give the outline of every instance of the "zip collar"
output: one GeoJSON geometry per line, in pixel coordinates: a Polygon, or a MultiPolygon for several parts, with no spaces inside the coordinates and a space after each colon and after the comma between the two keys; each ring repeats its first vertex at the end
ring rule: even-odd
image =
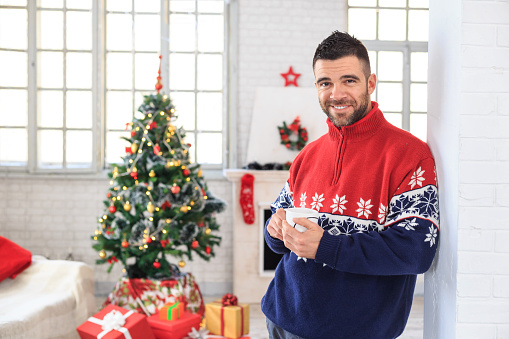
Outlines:
{"type": "Polygon", "coordinates": [[[372,109],[367,115],[360,120],[355,123],[351,125],[340,127],[335,126],[327,117],[327,122],[329,129],[328,136],[333,140],[337,140],[341,137],[346,137],[352,140],[361,140],[366,138],[370,136],[376,132],[386,121],[384,117],[382,112],[378,109],[378,103],[374,101],[371,101],[372,109]]]}

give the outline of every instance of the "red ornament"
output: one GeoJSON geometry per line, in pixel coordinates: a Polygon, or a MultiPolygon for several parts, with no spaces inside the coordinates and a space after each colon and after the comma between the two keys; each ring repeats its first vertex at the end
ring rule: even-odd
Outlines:
{"type": "Polygon", "coordinates": [[[210,254],[211,252],[211,248],[208,246],[206,246],[205,250],[206,254],[210,254]]]}
{"type": "Polygon", "coordinates": [[[109,191],[107,194],[107,198],[110,198],[111,197],[111,193],[109,191]]]}
{"type": "Polygon", "coordinates": [[[164,211],[166,208],[171,208],[171,206],[172,206],[170,202],[166,201],[165,201],[161,207],[162,207],[164,211]]]}
{"type": "Polygon", "coordinates": [[[137,177],[138,173],[136,172],[131,172],[130,175],[132,177],[136,180],[137,180],[137,177]]]}
{"type": "Polygon", "coordinates": [[[125,152],[130,154],[134,154],[133,153],[131,149],[131,147],[125,147],[125,152]]]}
{"type": "Polygon", "coordinates": [[[190,171],[188,169],[184,169],[182,173],[183,173],[183,175],[187,177],[188,175],[189,177],[190,171]]]}
{"type": "Polygon", "coordinates": [[[155,86],[155,88],[158,94],[160,94],[159,93],[163,86],[161,82],[161,78],[162,80],[160,73],[161,75],[161,63],[162,55],[159,55],[160,63],[159,69],[158,71],[157,82],[155,86]]]}
{"type": "Polygon", "coordinates": [[[159,145],[157,143],[155,146],[154,144],[153,150],[155,155],[159,155],[159,154],[161,150],[159,145]]]}
{"type": "Polygon", "coordinates": [[[199,245],[198,241],[194,240],[192,243],[192,248],[195,249],[199,246],[199,245]]]}
{"type": "Polygon", "coordinates": [[[150,128],[153,129],[157,128],[157,123],[158,122],[154,121],[150,124],[150,128]]]}
{"type": "Polygon", "coordinates": [[[150,237],[148,237],[146,241],[147,245],[148,244],[152,242],[152,238],[150,237]]]}
{"type": "Polygon", "coordinates": [[[292,85],[298,87],[297,80],[300,76],[302,74],[294,73],[291,65],[287,73],[281,73],[281,77],[282,75],[285,79],[285,87],[292,85]],[[289,78],[294,78],[292,79],[289,78]]]}
{"type": "Polygon", "coordinates": [[[153,263],[153,267],[157,269],[159,269],[161,265],[160,263],[156,261],[156,262],[153,263]]]}
{"type": "Polygon", "coordinates": [[[131,131],[131,137],[134,137],[136,135],[136,131],[132,130],[134,131],[131,131]]]}
{"type": "Polygon", "coordinates": [[[160,242],[162,247],[165,248],[168,244],[169,246],[169,240],[161,240],[160,242]]]}
{"type": "Polygon", "coordinates": [[[114,205],[110,205],[112,206],[108,206],[110,207],[108,208],[110,213],[112,213],[112,214],[116,212],[116,207],[114,205]]]}
{"type": "Polygon", "coordinates": [[[122,241],[121,245],[124,249],[125,248],[129,247],[129,245],[128,241],[124,240],[125,241],[122,241]]]}
{"type": "Polygon", "coordinates": [[[200,227],[204,227],[205,225],[205,223],[203,222],[199,222],[198,225],[200,227]]]}
{"type": "Polygon", "coordinates": [[[172,186],[171,189],[170,189],[173,194],[178,194],[180,191],[180,187],[178,186],[172,186]]]}

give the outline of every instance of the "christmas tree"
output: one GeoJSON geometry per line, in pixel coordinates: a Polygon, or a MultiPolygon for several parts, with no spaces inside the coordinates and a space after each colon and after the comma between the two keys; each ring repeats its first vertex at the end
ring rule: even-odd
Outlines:
{"type": "Polygon", "coordinates": [[[220,227],[216,221],[215,214],[224,210],[225,203],[211,194],[207,188],[200,165],[191,163],[189,156],[190,144],[185,143],[185,130],[175,126],[176,117],[174,105],[169,97],[159,93],[162,88],[160,70],[156,87],[157,93],[145,96],[144,101],[138,110],[141,114],[128,124],[131,130],[129,138],[124,138],[129,144],[122,164],[117,164],[109,174],[111,179],[107,197],[104,203],[106,207],[104,215],[98,219],[99,226],[92,237],[94,242],[93,247],[99,254],[98,264],[110,263],[109,273],[116,262],[121,262],[129,278],[168,278],[178,273],[178,267],[168,261],[167,256],[176,258],[181,268],[185,266],[184,256],[191,261],[193,252],[208,261],[214,254],[214,247],[219,245],[221,238],[214,234],[220,227]]]}

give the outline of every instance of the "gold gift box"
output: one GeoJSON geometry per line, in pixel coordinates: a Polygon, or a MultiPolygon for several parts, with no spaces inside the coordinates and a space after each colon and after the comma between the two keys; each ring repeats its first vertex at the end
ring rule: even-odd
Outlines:
{"type": "Polygon", "coordinates": [[[249,304],[239,304],[236,306],[223,306],[221,300],[219,300],[206,304],[205,308],[206,326],[210,333],[234,339],[242,337],[244,335],[249,333],[249,304]]]}

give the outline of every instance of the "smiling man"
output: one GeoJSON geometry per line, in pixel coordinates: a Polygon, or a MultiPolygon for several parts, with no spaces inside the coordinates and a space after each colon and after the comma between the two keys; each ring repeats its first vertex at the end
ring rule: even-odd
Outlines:
{"type": "Polygon", "coordinates": [[[376,76],[371,73],[367,50],[361,42],[347,34],[335,31],[318,46],[313,59],[313,67],[320,106],[326,115],[329,132],[304,148],[292,164],[288,181],[271,207],[273,214],[266,224],[265,237],[267,244],[274,252],[284,254],[262,301],[262,309],[266,317],[270,338],[392,339],[402,335],[410,312],[417,274],[428,271],[437,249],[439,218],[437,182],[433,157],[427,145],[419,139],[387,122],[377,103],[370,99],[376,85],[376,76]],[[319,212],[318,224],[303,218],[295,218],[294,221],[308,229],[301,233],[287,224],[285,209],[291,207],[313,208],[319,212]]]}

